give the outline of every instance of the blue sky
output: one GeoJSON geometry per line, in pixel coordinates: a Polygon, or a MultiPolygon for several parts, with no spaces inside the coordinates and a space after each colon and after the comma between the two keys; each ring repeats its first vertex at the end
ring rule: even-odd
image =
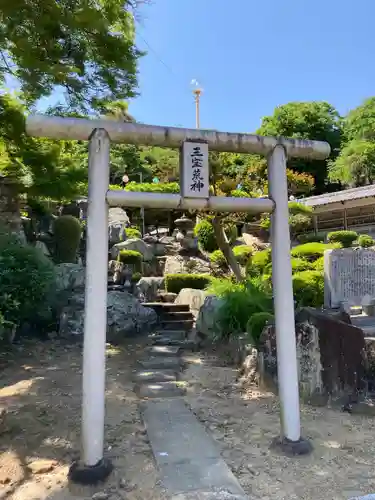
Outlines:
{"type": "Polygon", "coordinates": [[[325,100],[336,106],[342,115],[375,93],[375,37],[373,30],[375,11],[375,0],[228,0],[152,0],[151,5],[144,5],[140,11],[137,41],[139,48],[149,52],[139,63],[139,97],[131,102],[130,111],[138,121],[145,123],[189,127],[195,127],[194,103],[190,81],[197,78],[204,90],[201,102],[201,127],[227,131],[254,132],[260,124],[262,117],[272,113],[275,106],[295,100],[325,100]]]}

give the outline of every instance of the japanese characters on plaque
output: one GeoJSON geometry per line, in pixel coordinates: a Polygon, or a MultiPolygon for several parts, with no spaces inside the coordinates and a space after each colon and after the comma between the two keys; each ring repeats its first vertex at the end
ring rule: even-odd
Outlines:
{"type": "Polygon", "coordinates": [[[185,141],[182,146],[181,157],[181,166],[182,170],[181,175],[182,182],[181,189],[181,193],[183,197],[198,198],[209,198],[209,176],[208,153],[208,144],[205,143],[185,141]]]}

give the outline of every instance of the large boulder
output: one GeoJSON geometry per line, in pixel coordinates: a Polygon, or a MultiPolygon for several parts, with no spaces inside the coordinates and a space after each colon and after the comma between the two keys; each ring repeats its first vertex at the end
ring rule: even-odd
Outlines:
{"type": "MultiPolygon", "coordinates": [[[[364,359],[365,342],[362,330],[349,323],[345,314],[332,314],[328,311],[322,311],[311,308],[304,308],[296,313],[296,339],[300,394],[305,401],[324,403],[330,398],[338,398],[355,395],[363,389],[365,372],[364,359]]],[[[265,328],[259,340],[259,358],[260,378],[267,385],[271,387],[277,385],[277,366],[276,335],[274,326],[270,325],[265,328]]]]}
{"type": "Polygon", "coordinates": [[[126,213],[123,209],[119,208],[110,208],[108,217],[109,219],[108,228],[109,232],[108,234],[110,247],[126,239],[126,235],[125,228],[130,224],[130,220],[126,213]]]}
{"type": "Polygon", "coordinates": [[[222,300],[218,298],[214,295],[208,295],[205,299],[203,304],[199,311],[196,324],[196,328],[199,333],[205,336],[210,337],[215,337],[219,333],[217,324],[216,319],[216,315],[218,311],[222,304],[222,300]]]}
{"type": "Polygon", "coordinates": [[[85,284],[85,268],[81,264],[69,263],[58,264],[55,268],[56,276],[56,292],[68,291],[72,291],[83,288],[85,284]]]}
{"type": "Polygon", "coordinates": [[[136,285],[136,293],[139,298],[147,302],[153,302],[157,300],[159,291],[164,289],[164,277],[142,277],[136,285]]]}
{"type": "Polygon", "coordinates": [[[175,304],[188,304],[191,312],[196,319],[198,317],[199,313],[205,302],[206,294],[203,290],[198,290],[190,288],[183,288],[179,293],[175,300],[175,304]]]}
{"type": "Polygon", "coordinates": [[[210,274],[210,267],[208,262],[198,257],[187,256],[177,255],[169,255],[166,259],[164,271],[164,274],[183,274],[187,273],[200,274],[210,274]]]}
{"type": "Polygon", "coordinates": [[[137,238],[132,238],[121,242],[114,245],[111,250],[111,255],[113,259],[116,259],[118,255],[121,250],[131,250],[140,252],[143,256],[143,260],[147,262],[152,260],[154,256],[151,246],[146,243],[142,240],[137,238]]]}
{"type": "MultiPolygon", "coordinates": [[[[110,291],[107,297],[107,342],[119,343],[124,338],[148,332],[152,326],[156,323],[157,319],[156,313],[153,309],[144,307],[134,296],[126,292],[110,291]]],[[[64,307],[60,319],[60,336],[83,335],[84,329],[84,292],[80,293],[75,293],[70,299],[68,305],[64,307]]]]}

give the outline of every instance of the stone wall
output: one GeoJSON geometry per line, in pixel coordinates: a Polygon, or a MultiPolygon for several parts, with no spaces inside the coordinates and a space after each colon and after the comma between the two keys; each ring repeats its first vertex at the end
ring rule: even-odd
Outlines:
{"type": "MultiPolygon", "coordinates": [[[[335,315],[328,312],[323,312],[310,308],[304,308],[296,314],[296,337],[300,393],[303,400],[314,402],[322,398],[326,401],[330,397],[350,396],[365,388],[364,377],[365,364],[364,355],[364,338],[362,330],[351,325],[349,316],[344,313],[335,315]]],[[[277,384],[276,336],[274,326],[269,326],[263,333],[260,340],[259,361],[260,378],[266,386],[275,388],[277,384]]]]}
{"type": "Polygon", "coordinates": [[[371,249],[353,248],[342,249],[326,250],[324,257],[325,289],[325,307],[338,308],[342,303],[346,303],[351,306],[361,305],[364,296],[375,297],[375,251],[371,249]]]}

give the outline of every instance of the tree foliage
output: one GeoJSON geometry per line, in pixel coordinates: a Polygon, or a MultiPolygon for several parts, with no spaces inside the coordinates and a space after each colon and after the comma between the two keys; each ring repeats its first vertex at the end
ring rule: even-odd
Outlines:
{"type": "Polygon", "coordinates": [[[58,85],[65,90],[69,104],[74,107],[89,109],[113,100],[124,99],[134,96],[137,85],[137,60],[142,55],[135,45],[135,31],[131,0],[101,0],[95,2],[91,0],[2,0],[0,12],[0,77],[4,80],[5,76],[14,76],[21,84],[22,90],[30,102],[34,102],[41,97],[50,95],[53,89],[58,85]]]}
{"type": "Polygon", "coordinates": [[[375,140],[375,96],[366,100],[359,106],[348,113],[344,120],[343,125],[344,136],[346,141],[359,140],[364,140],[371,141],[375,140]]]}
{"type": "Polygon", "coordinates": [[[375,143],[368,140],[352,140],[344,146],[336,160],[330,163],[329,168],[329,177],[333,182],[337,181],[346,186],[351,187],[357,187],[372,184],[375,179],[375,143]]]}
{"type": "MultiPolygon", "coordinates": [[[[341,119],[336,109],[326,102],[292,102],[276,108],[273,115],[263,118],[261,126],[257,132],[258,134],[267,136],[281,136],[314,140],[327,141],[331,147],[331,159],[336,157],[341,143],[341,119]]],[[[327,175],[328,164],[326,160],[289,159],[288,164],[289,168],[297,172],[306,173],[313,176],[315,180],[316,192],[319,193],[324,191],[327,175]]]]}

